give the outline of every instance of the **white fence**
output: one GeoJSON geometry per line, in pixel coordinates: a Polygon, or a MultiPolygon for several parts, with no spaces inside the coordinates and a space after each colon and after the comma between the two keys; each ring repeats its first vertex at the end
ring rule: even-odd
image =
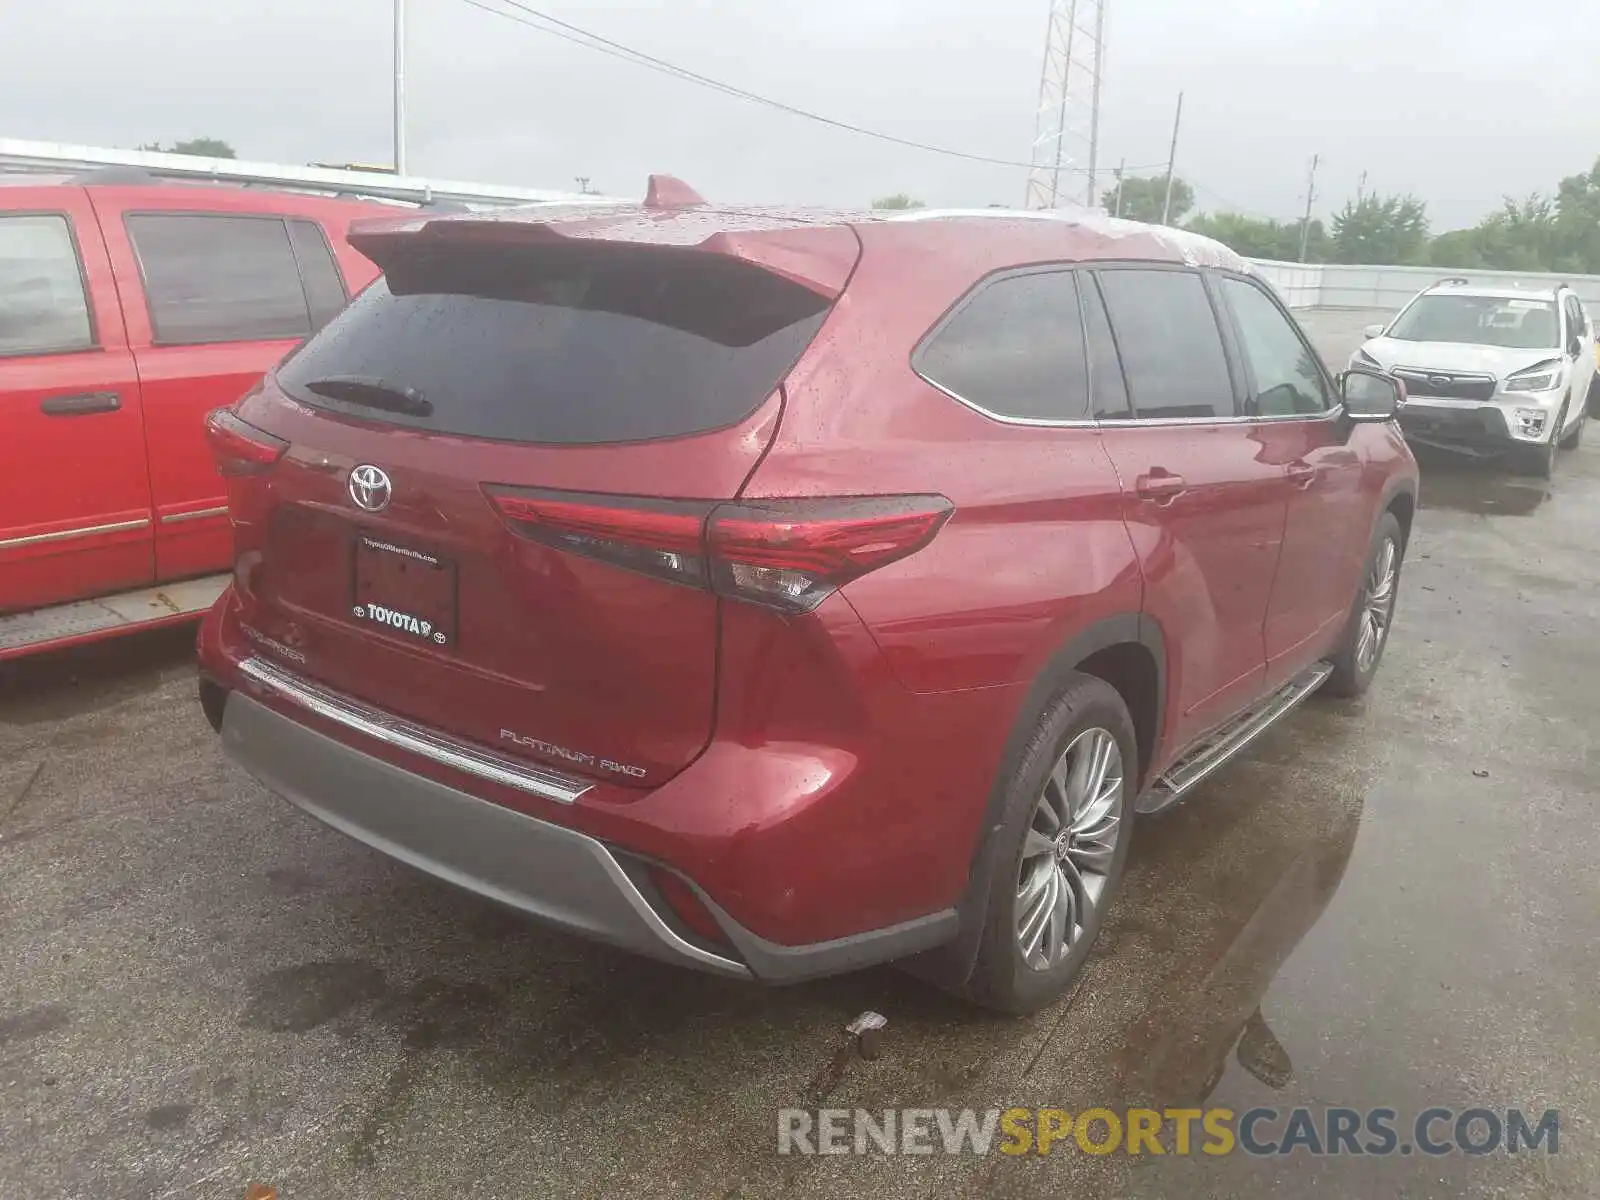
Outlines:
{"type": "Polygon", "coordinates": [[[1417,292],[1443,278],[1459,277],[1475,282],[1550,288],[1561,282],[1569,283],[1587,306],[1600,310],[1600,276],[1523,273],[1500,271],[1456,270],[1436,267],[1323,264],[1302,264],[1254,260],[1253,265],[1280,293],[1291,308],[1351,308],[1397,310],[1417,292]]]}

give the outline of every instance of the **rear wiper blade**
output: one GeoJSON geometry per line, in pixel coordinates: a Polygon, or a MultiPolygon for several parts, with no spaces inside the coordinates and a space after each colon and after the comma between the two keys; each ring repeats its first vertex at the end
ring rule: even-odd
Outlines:
{"type": "Polygon", "coordinates": [[[340,375],[311,380],[301,384],[306,390],[325,398],[352,405],[377,409],[417,417],[427,417],[433,414],[433,404],[417,389],[388,382],[378,377],[347,375],[340,375]]]}

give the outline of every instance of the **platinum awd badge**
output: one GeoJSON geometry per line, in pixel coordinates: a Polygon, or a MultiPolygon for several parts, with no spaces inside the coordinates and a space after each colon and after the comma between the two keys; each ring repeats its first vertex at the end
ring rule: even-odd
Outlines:
{"type": "Polygon", "coordinates": [[[449,643],[445,631],[435,629],[431,622],[407,613],[373,603],[355,605],[352,611],[354,617],[382,625],[443,645],[449,643]]]}

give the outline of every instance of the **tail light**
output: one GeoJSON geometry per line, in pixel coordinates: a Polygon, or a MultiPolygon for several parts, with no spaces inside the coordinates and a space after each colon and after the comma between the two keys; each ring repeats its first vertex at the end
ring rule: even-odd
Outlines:
{"type": "Polygon", "coordinates": [[[490,491],[490,498],[514,532],[541,542],[684,585],[710,589],[719,594],[793,613],[808,612],[849,581],[926,547],[954,510],[942,496],[900,496],[754,501],[731,503],[657,501],[526,489],[490,491]]]}
{"type": "Polygon", "coordinates": [[[281,459],[289,443],[247,423],[228,408],[219,408],[208,413],[205,423],[207,440],[220,475],[231,476],[257,474],[268,470],[281,459]]]}

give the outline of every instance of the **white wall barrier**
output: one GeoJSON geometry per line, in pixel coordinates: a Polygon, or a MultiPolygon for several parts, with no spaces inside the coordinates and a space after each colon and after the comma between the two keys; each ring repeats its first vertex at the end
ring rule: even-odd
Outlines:
{"type": "Polygon", "coordinates": [[[1527,273],[1411,266],[1375,266],[1332,264],[1305,264],[1252,260],[1258,272],[1278,290],[1290,308],[1349,308],[1397,310],[1417,292],[1444,278],[1464,278],[1474,283],[1521,286],[1531,289],[1552,289],[1559,282],[1570,284],[1587,307],[1600,312],[1600,276],[1527,273]]]}

